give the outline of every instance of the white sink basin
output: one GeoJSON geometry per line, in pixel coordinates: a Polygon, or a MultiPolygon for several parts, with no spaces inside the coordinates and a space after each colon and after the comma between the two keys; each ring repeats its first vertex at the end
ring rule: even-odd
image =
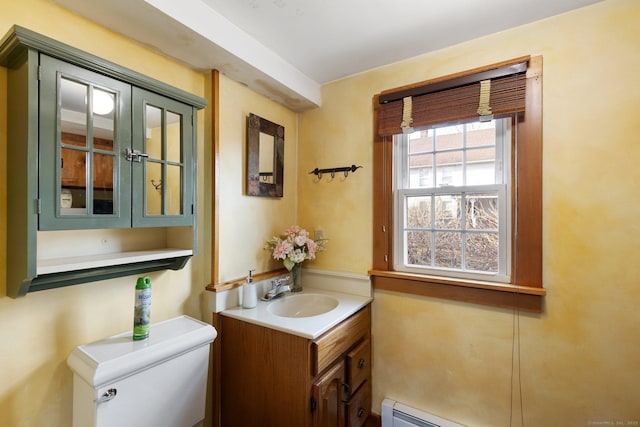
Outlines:
{"type": "Polygon", "coordinates": [[[271,314],[282,317],[297,318],[311,317],[326,313],[332,310],[338,306],[339,300],[331,296],[320,294],[300,294],[298,295],[287,295],[283,298],[269,303],[269,307],[267,309],[271,314]]]}
{"type": "MultiPolygon", "coordinates": [[[[288,293],[283,297],[270,301],[259,300],[256,308],[246,309],[241,306],[236,306],[219,311],[221,315],[309,339],[317,338],[371,302],[372,298],[367,296],[343,293],[320,288],[305,287],[301,293],[288,293]]],[[[213,295],[217,293],[208,292],[213,295]]]]}

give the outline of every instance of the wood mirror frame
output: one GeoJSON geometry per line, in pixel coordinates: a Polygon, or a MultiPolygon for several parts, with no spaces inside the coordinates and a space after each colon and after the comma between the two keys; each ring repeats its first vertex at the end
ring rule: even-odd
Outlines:
{"type": "Polygon", "coordinates": [[[284,143],[284,127],[251,113],[250,112],[247,122],[247,194],[252,196],[279,197],[283,196],[284,143]],[[261,159],[260,154],[260,146],[261,134],[263,134],[263,142],[265,135],[273,139],[273,150],[268,150],[273,153],[272,159],[261,159]],[[273,167],[271,171],[265,172],[260,172],[260,164],[273,162],[273,167]]]}

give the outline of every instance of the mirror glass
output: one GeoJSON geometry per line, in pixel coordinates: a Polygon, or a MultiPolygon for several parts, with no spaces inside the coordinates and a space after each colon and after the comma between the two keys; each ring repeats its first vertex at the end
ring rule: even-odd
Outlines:
{"type": "Polygon", "coordinates": [[[146,135],[145,142],[145,149],[148,156],[145,162],[146,200],[146,215],[179,215],[183,214],[182,196],[184,168],[182,146],[182,115],[150,105],[146,105],[145,110],[146,135]]]}
{"type": "Polygon", "coordinates": [[[180,190],[182,187],[182,183],[181,179],[182,173],[181,166],[177,165],[168,165],[166,175],[167,187],[165,205],[166,215],[180,215],[182,203],[180,190]]]}
{"type": "Polygon", "coordinates": [[[259,137],[259,174],[261,182],[272,184],[274,183],[274,137],[263,132],[260,132],[259,137]]]}
{"type": "Polygon", "coordinates": [[[283,196],[284,143],[284,127],[254,114],[250,114],[247,121],[247,194],[252,196],[279,197],[283,196]]]}
{"type": "Polygon", "coordinates": [[[147,160],[145,165],[147,189],[146,196],[146,215],[162,215],[162,185],[158,177],[161,176],[162,170],[160,163],[147,160]]]}
{"type": "Polygon", "coordinates": [[[58,183],[60,192],[60,215],[113,215],[113,182],[115,167],[114,137],[115,129],[115,94],[105,89],[95,87],[91,84],[76,81],[64,77],[60,78],[60,132],[59,136],[60,146],[60,182],[58,183]]]}
{"type": "Polygon", "coordinates": [[[167,182],[165,197],[165,215],[178,215],[182,214],[182,190],[183,186],[182,177],[184,172],[184,168],[181,137],[182,133],[182,115],[168,111],[166,113],[166,135],[167,133],[166,156],[167,164],[165,177],[167,182]]]}
{"type": "Polygon", "coordinates": [[[162,110],[152,105],[145,105],[145,112],[146,135],[145,140],[145,152],[148,156],[145,162],[146,199],[145,204],[146,208],[145,215],[162,215],[162,209],[163,179],[162,172],[162,140],[163,136],[162,121],[162,110]]]}

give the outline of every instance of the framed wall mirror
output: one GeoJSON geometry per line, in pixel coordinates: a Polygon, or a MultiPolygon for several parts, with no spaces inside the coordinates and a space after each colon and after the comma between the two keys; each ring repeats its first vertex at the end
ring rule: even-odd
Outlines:
{"type": "Polygon", "coordinates": [[[250,113],[247,122],[247,194],[252,196],[279,197],[283,196],[284,143],[284,127],[254,114],[250,113]]]}

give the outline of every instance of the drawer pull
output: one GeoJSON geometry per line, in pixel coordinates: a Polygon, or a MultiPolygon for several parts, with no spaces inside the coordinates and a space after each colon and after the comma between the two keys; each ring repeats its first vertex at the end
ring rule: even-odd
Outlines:
{"type": "Polygon", "coordinates": [[[357,413],[357,417],[360,418],[365,415],[366,412],[364,408],[362,408],[362,407],[358,409],[357,413]]]}
{"type": "Polygon", "coordinates": [[[346,383],[342,383],[343,389],[344,387],[345,396],[342,400],[343,403],[347,403],[351,398],[351,389],[350,385],[346,383]]]}
{"type": "Polygon", "coordinates": [[[366,363],[365,364],[365,360],[364,358],[360,358],[358,363],[358,367],[361,369],[365,367],[366,363]]]}

